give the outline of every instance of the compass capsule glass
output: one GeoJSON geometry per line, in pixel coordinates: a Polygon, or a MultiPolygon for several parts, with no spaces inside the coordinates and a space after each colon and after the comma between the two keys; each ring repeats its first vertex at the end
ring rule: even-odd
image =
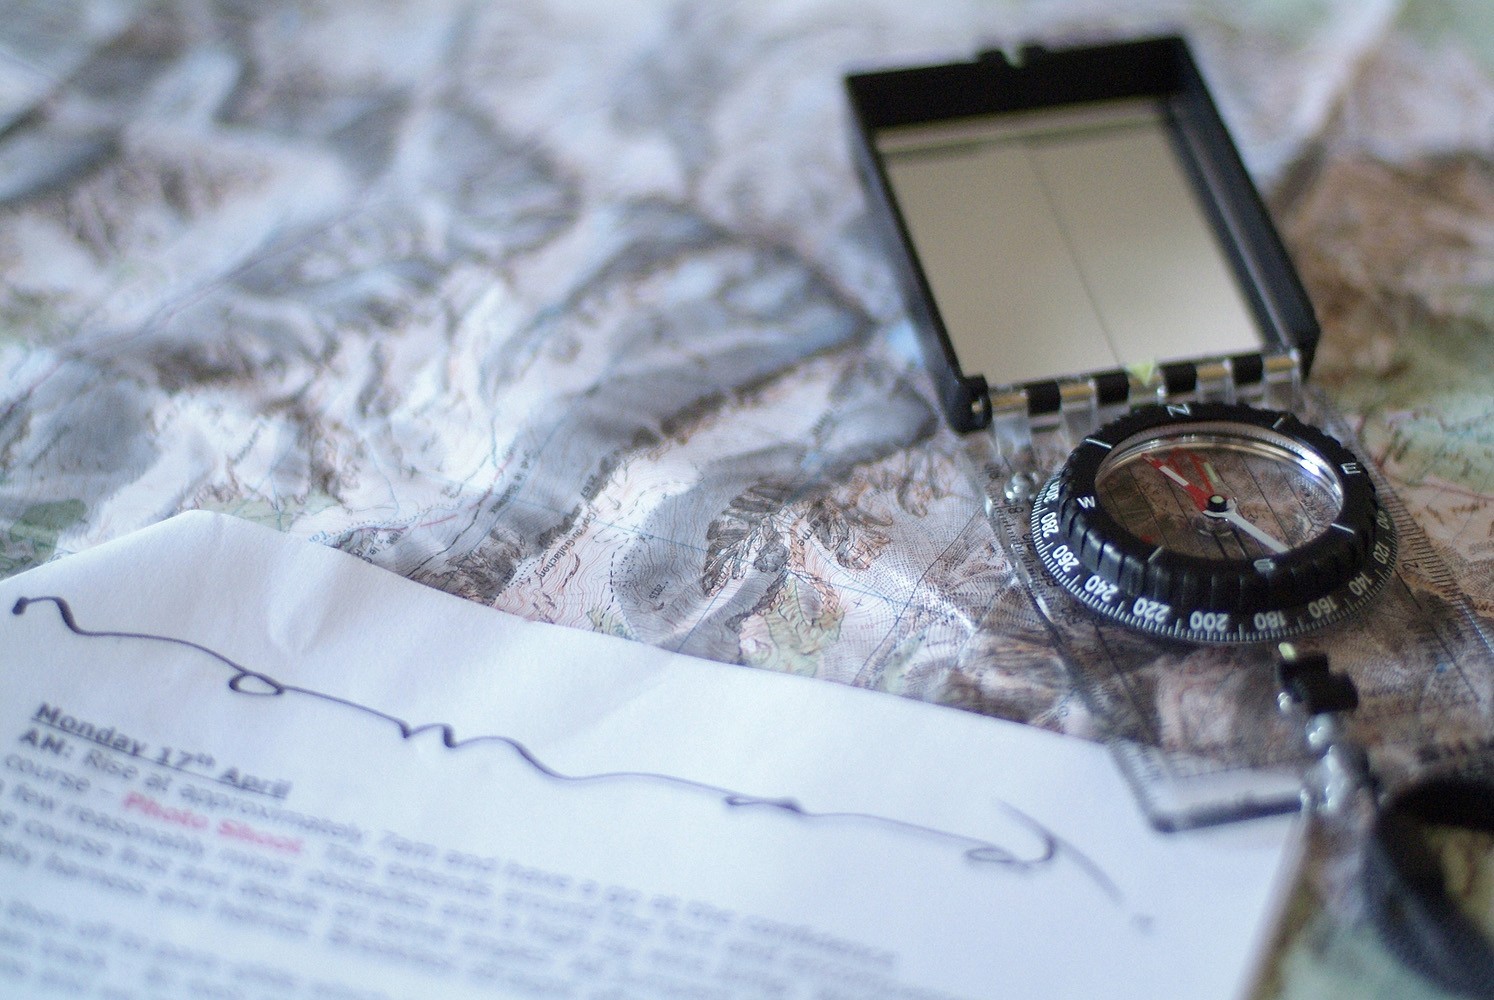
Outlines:
{"type": "Polygon", "coordinates": [[[1043,566],[1058,583],[1090,608],[1134,628],[1200,642],[1244,642],[1280,639],[1342,619],[1367,604],[1394,571],[1395,536],[1392,521],[1379,505],[1368,469],[1337,440],[1289,414],[1233,404],[1195,403],[1140,407],[1087,437],[1034,499],[1031,525],[1033,545],[1043,566]]]}
{"type": "Polygon", "coordinates": [[[1237,424],[1201,424],[1186,433],[1148,432],[1116,448],[1100,465],[1095,482],[1097,500],[1124,529],[1169,551],[1217,560],[1259,559],[1298,548],[1330,528],[1342,509],[1344,497],[1336,476],[1322,459],[1288,437],[1269,430],[1237,424]]]}

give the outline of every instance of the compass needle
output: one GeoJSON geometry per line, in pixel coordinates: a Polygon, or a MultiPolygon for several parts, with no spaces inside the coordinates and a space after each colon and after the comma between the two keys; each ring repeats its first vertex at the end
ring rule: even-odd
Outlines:
{"type": "Polygon", "coordinates": [[[1222,521],[1243,532],[1258,542],[1264,547],[1276,554],[1284,554],[1290,551],[1289,547],[1241,515],[1233,499],[1227,500],[1223,510],[1204,509],[1203,514],[1207,517],[1222,521]]]}
{"type": "Polygon", "coordinates": [[[1164,461],[1153,456],[1147,455],[1143,459],[1159,472],[1182,488],[1200,511],[1205,510],[1209,497],[1209,492],[1197,486],[1186,478],[1175,468],[1164,461]]]}

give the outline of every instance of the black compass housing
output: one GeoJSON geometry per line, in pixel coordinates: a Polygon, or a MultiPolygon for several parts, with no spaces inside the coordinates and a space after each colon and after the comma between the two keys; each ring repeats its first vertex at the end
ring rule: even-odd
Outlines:
{"type": "MultiPolygon", "coordinates": [[[[1111,422],[1083,440],[1035,499],[1031,517],[1032,540],[1040,561],[1061,586],[1091,608],[1132,627],[1179,638],[1212,643],[1261,641],[1291,636],[1345,617],[1370,600],[1394,571],[1395,538],[1392,521],[1379,504],[1369,470],[1336,439],[1286,413],[1238,404],[1183,403],[1140,407],[1111,422]],[[1107,507],[1098,484],[1107,460],[1141,441],[1186,441],[1201,434],[1244,442],[1269,441],[1332,475],[1340,501],[1328,525],[1312,537],[1277,554],[1207,559],[1139,536],[1107,507]]],[[[1223,509],[1225,497],[1213,495],[1208,504],[1223,509]]]]}

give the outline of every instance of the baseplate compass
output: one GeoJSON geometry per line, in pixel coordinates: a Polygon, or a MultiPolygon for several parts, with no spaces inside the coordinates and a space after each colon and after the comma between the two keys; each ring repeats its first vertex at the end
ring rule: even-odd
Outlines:
{"type": "Polygon", "coordinates": [[[1295,809],[1310,760],[1278,706],[1273,672],[1279,643],[1290,638],[1308,656],[1331,654],[1335,672],[1353,680],[1361,702],[1355,718],[1378,780],[1388,789],[1494,748],[1494,648],[1453,575],[1383,476],[1355,453],[1354,428],[1308,380],[1321,330],[1308,297],[1183,39],[1162,37],[1079,48],[982,52],[970,61],[849,76],[857,161],[948,424],[961,435],[998,544],[1074,682],[1082,730],[1109,742],[1153,824],[1170,830],[1295,809]]]}
{"type": "Polygon", "coordinates": [[[1174,638],[1210,643],[1249,642],[1287,638],[1349,616],[1370,601],[1394,572],[1395,531],[1364,465],[1335,439],[1290,414],[1238,404],[1184,402],[1138,408],[1085,437],[1036,498],[1031,513],[1032,543],[1044,567],[1063,588],[1092,609],[1127,626],[1174,638]]]}

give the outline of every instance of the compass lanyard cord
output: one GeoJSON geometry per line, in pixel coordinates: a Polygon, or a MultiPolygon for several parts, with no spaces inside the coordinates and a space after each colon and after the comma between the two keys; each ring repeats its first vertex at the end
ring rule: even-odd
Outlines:
{"type": "Polygon", "coordinates": [[[1487,782],[1464,778],[1446,778],[1425,781],[1390,799],[1378,814],[1364,860],[1363,883],[1368,917],[1387,948],[1406,965],[1449,992],[1459,996],[1494,998],[1494,945],[1472,917],[1450,897],[1443,868],[1423,831],[1427,822],[1494,833],[1494,788],[1487,782]]]}
{"type": "MultiPolygon", "coordinates": [[[[1409,969],[1456,996],[1494,999],[1494,942],[1450,895],[1443,867],[1425,832],[1430,823],[1494,834],[1494,783],[1484,776],[1452,775],[1421,779],[1379,801],[1361,859],[1361,887],[1367,917],[1388,951],[1409,969]]],[[[1306,716],[1308,745],[1317,749],[1320,763],[1310,774],[1306,799],[1332,814],[1358,792],[1374,793],[1376,783],[1366,753],[1344,730],[1345,719],[1359,707],[1357,688],[1350,676],[1331,670],[1325,653],[1302,653],[1284,643],[1276,677],[1283,696],[1306,716]]]]}

